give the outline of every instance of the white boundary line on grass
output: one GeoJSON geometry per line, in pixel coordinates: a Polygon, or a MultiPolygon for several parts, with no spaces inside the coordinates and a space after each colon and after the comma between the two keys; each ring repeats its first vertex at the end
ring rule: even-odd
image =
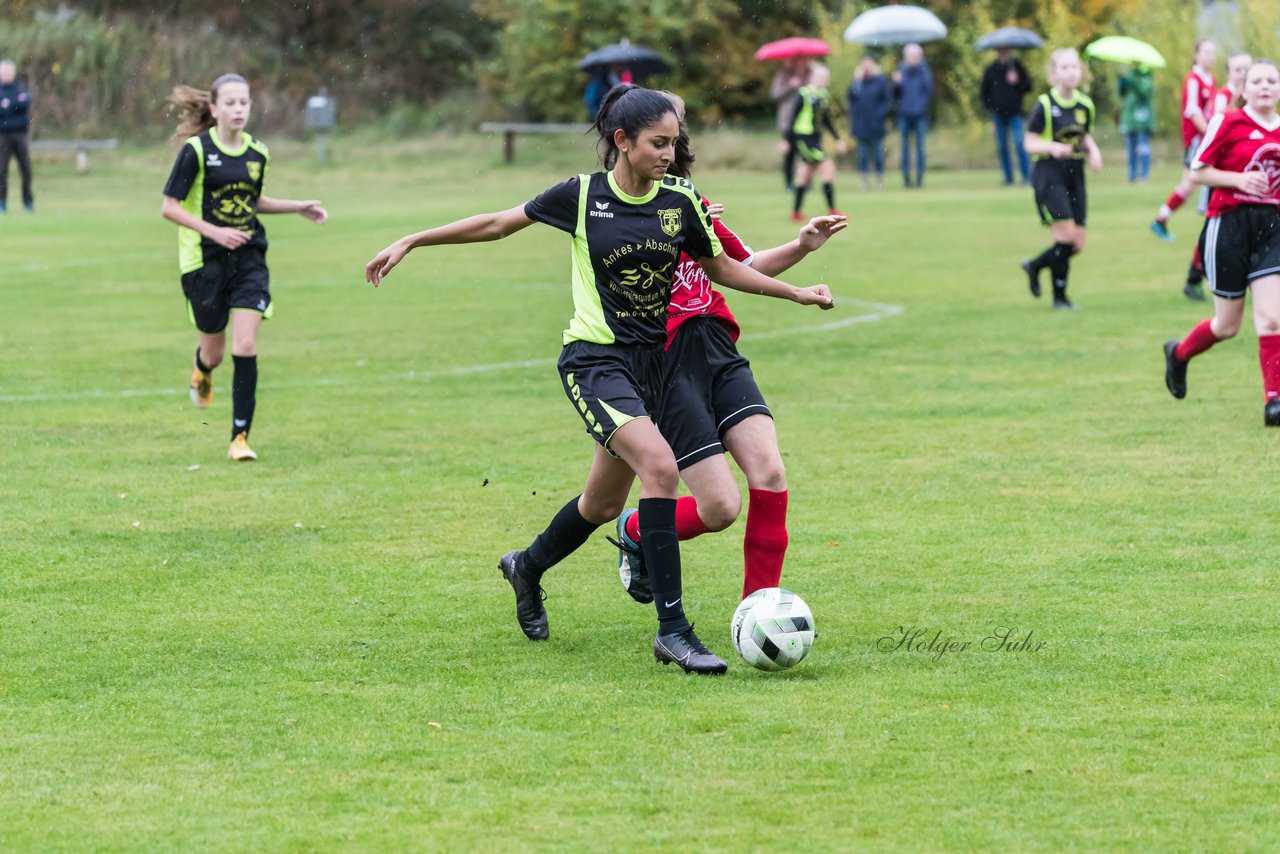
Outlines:
{"type": "MultiPolygon", "coordinates": [[[[317,380],[263,384],[265,390],[288,388],[317,387],[337,387],[355,385],[367,385],[371,382],[428,380],[510,370],[539,368],[556,365],[556,358],[538,359],[462,366],[438,370],[411,371],[387,375],[378,378],[317,380]]],[[[901,314],[906,310],[903,306],[879,303],[847,297],[838,299],[838,303],[853,303],[868,308],[867,312],[824,323],[742,335],[744,341],[753,341],[807,334],[830,332],[863,323],[875,322],[901,314]]],[[[178,396],[187,393],[184,389],[167,388],[155,389],[91,390],[75,392],[59,392],[17,395],[0,395],[0,403],[21,403],[99,399],[178,396]]]]}

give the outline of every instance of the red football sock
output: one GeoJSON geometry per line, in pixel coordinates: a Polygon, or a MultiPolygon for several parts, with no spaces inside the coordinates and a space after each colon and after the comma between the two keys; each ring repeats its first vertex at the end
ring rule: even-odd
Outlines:
{"type": "Polygon", "coordinates": [[[1178,345],[1175,351],[1176,357],[1182,361],[1186,361],[1210,348],[1219,341],[1211,328],[1211,319],[1207,319],[1196,326],[1178,345]]]}
{"type": "MultiPolygon", "coordinates": [[[[696,501],[691,495],[676,499],[676,532],[679,540],[688,540],[705,533],[709,530],[698,515],[696,501]]],[[[639,513],[634,513],[628,519],[626,525],[627,536],[638,543],[640,536],[639,513]]]]}
{"type": "Polygon", "coordinates": [[[1179,208],[1187,199],[1188,195],[1179,189],[1175,189],[1160,210],[1158,218],[1161,222],[1167,221],[1171,214],[1179,208]]]}
{"type": "Polygon", "coordinates": [[[1280,335],[1267,335],[1258,337],[1259,351],[1259,357],[1262,371],[1265,396],[1268,401],[1280,396],[1280,335]]]}
{"type": "Polygon", "coordinates": [[[784,558],[788,543],[786,517],[788,493],[751,489],[749,493],[748,511],[744,539],[744,579],[743,598],[756,590],[779,586],[784,558]]]}

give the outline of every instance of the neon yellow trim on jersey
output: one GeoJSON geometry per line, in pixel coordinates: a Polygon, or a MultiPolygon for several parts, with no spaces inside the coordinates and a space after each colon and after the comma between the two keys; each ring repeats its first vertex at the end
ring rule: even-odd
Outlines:
{"type": "MultiPolygon", "coordinates": [[[[181,207],[188,213],[197,219],[203,219],[203,199],[204,193],[205,159],[202,143],[198,135],[188,139],[185,144],[191,146],[196,155],[198,167],[197,176],[185,199],[181,201],[181,207]]],[[[179,225],[178,230],[179,258],[180,271],[184,274],[203,268],[203,257],[200,234],[195,230],[179,225]]]]}
{"type": "Polygon", "coordinates": [[[662,185],[661,181],[654,181],[649,191],[642,197],[637,197],[629,195],[620,188],[615,179],[612,170],[607,175],[607,179],[611,190],[622,200],[630,204],[637,205],[643,204],[652,200],[658,193],[662,185]]]}
{"type": "Polygon", "coordinates": [[[579,174],[580,190],[576,225],[571,246],[571,268],[574,314],[562,337],[563,345],[578,340],[602,344],[613,344],[617,339],[607,322],[595,279],[595,272],[586,233],[586,217],[591,176],[579,174]]]}
{"type": "Polygon", "coordinates": [[[232,149],[226,146],[220,139],[217,132],[217,126],[209,128],[209,135],[215,146],[223,153],[231,157],[240,157],[247,151],[252,141],[252,137],[246,132],[241,132],[241,144],[237,149],[232,149]]]}

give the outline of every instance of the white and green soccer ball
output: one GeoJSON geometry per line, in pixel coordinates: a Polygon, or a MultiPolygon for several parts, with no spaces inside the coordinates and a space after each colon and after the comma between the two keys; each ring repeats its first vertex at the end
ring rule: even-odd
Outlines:
{"type": "Polygon", "coordinates": [[[731,622],[731,639],[738,652],[747,663],[761,670],[774,671],[790,668],[801,661],[811,648],[815,635],[812,613],[801,597],[790,591],[780,588],[767,588],[756,591],[745,598],[736,609],[731,622]]]}

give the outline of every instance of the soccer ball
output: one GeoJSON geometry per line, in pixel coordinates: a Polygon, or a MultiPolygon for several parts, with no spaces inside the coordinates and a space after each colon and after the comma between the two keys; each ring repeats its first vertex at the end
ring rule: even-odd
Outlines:
{"type": "Polygon", "coordinates": [[[807,604],[793,592],[780,588],[766,588],[752,593],[742,601],[735,611],[731,623],[731,639],[738,652],[747,663],[761,670],[774,671],[789,668],[800,662],[810,650],[815,636],[813,617],[807,604]]]}

